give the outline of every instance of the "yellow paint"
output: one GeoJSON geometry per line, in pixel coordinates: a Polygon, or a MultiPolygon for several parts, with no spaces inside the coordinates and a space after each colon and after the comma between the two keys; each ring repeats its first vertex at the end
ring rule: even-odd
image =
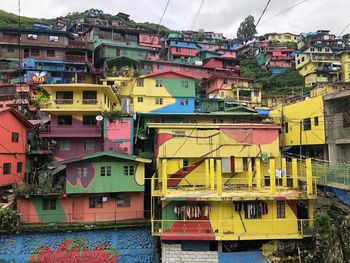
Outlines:
{"type": "Polygon", "coordinates": [[[205,184],[206,188],[209,188],[210,184],[209,169],[209,159],[205,159],[205,184]]]}
{"type": "Polygon", "coordinates": [[[222,171],[221,167],[222,163],[221,164],[221,159],[216,159],[216,168],[217,184],[217,192],[218,196],[221,196],[222,194],[222,171]]]}
{"type": "Polygon", "coordinates": [[[292,174],[293,188],[296,189],[298,188],[298,172],[297,163],[297,159],[293,158],[292,161],[292,174]]]}
{"type": "Polygon", "coordinates": [[[311,159],[309,158],[307,159],[306,160],[306,177],[307,187],[307,191],[308,195],[312,195],[313,193],[313,189],[312,174],[312,170],[311,159]]]}
{"type": "MultiPolygon", "coordinates": [[[[283,136],[285,146],[296,146],[301,144],[304,145],[320,145],[325,144],[324,115],[324,107],[323,103],[322,96],[317,96],[319,97],[312,98],[289,105],[283,106],[283,116],[285,125],[282,136],[283,136]],[[304,119],[307,119],[310,118],[311,124],[311,130],[304,130],[303,123],[304,119]],[[301,125],[302,139],[300,142],[300,126],[301,125]],[[318,125],[316,125],[315,118],[318,118],[318,125]],[[286,130],[286,125],[288,125],[288,133],[286,130]]],[[[278,108],[270,112],[270,116],[280,123],[282,116],[282,107],[278,108]]]]}
{"type": "Polygon", "coordinates": [[[269,167],[270,173],[269,171],[270,175],[270,190],[272,194],[275,194],[276,192],[276,182],[275,165],[275,161],[274,159],[270,159],[269,164],[270,164],[269,167]]]}
{"type": "Polygon", "coordinates": [[[48,85],[41,85],[49,94],[49,100],[46,102],[41,104],[41,110],[47,112],[65,112],[78,112],[101,113],[105,111],[117,111],[121,110],[119,101],[110,86],[87,84],[50,84],[48,85]],[[62,104],[56,103],[56,92],[61,92],[60,91],[73,92],[73,99],[72,103],[68,104],[62,104]],[[97,91],[97,96],[96,103],[86,103],[83,99],[83,91],[97,91]]]}
{"type": "Polygon", "coordinates": [[[215,173],[214,168],[214,160],[212,157],[210,160],[210,184],[211,190],[214,190],[215,188],[215,180],[214,175],[215,177],[214,171],[215,173]]]}
{"type": "Polygon", "coordinates": [[[350,81],[350,51],[348,50],[344,51],[343,50],[340,54],[341,70],[341,80],[346,82],[350,81]]]}
{"type": "Polygon", "coordinates": [[[145,181],[145,167],[144,163],[138,163],[135,173],[135,179],[136,183],[140,185],[144,185],[145,181]]]}
{"type": "Polygon", "coordinates": [[[269,41],[277,41],[283,43],[289,42],[296,43],[297,41],[297,36],[296,34],[288,33],[268,33],[270,34],[265,34],[266,39],[269,41]]]}
{"type": "Polygon", "coordinates": [[[260,158],[255,158],[255,162],[256,174],[256,184],[257,190],[260,190],[261,188],[261,162],[260,158]]]}
{"type": "Polygon", "coordinates": [[[314,225],[314,200],[309,200],[308,203],[308,219],[311,219],[307,222],[309,223],[308,225],[309,227],[313,227],[314,225]]]}
{"type": "Polygon", "coordinates": [[[162,196],[166,196],[167,190],[167,161],[168,160],[164,159],[162,161],[162,196]]]}
{"type": "MultiPolygon", "coordinates": [[[[282,186],[285,187],[287,186],[287,176],[283,176],[282,179],[282,186]]],[[[284,158],[282,158],[282,165],[281,169],[286,171],[286,159],[284,158]]]]}
{"type": "Polygon", "coordinates": [[[248,160],[248,187],[251,189],[253,185],[253,177],[252,164],[252,160],[250,157],[248,160]]]}

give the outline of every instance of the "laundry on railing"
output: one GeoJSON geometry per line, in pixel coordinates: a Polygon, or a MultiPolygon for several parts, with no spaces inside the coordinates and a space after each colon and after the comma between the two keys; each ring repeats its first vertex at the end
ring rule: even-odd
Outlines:
{"type": "Polygon", "coordinates": [[[245,213],[245,218],[249,218],[247,219],[254,218],[261,218],[262,215],[268,214],[268,207],[267,203],[259,201],[260,202],[243,202],[239,201],[241,202],[234,202],[235,210],[236,211],[241,211],[245,213]]]}
{"type": "Polygon", "coordinates": [[[207,219],[209,218],[209,214],[211,210],[211,206],[206,204],[197,204],[195,205],[175,205],[174,210],[175,215],[180,219],[182,220],[191,219],[202,219],[206,218],[207,219]]]}

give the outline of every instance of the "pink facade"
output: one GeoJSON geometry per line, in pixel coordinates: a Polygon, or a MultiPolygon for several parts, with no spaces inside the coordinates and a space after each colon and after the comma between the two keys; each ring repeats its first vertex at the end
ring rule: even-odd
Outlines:
{"type": "Polygon", "coordinates": [[[268,67],[272,68],[276,67],[291,68],[292,66],[292,58],[291,54],[293,51],[292,49],[282,48],[275,48],[271,47],[266,49],[268,63],[268,67]]]}
{"type": "Polygon", "coordinates": [[[87,137],[85,138],[65,138],[55,139],[57,143],[56,148],[53,152],[54,159],[59,160],[65,160],[80,156],[97,152],[103,151],[103,146],[101,138],[91,138],[87,137]]]}
{"type": "Polygon", "coordinates": [[[161,45],[159,43],[159,37],[157,35],[151,34],[145,34],[143,33],[139,35],[139,45],[141,46],[157,48],[161,48],[161,45]]]}
{"type": "Polygon", "coordinates": [[[122,118],[124,119],[119,119],[112,121],[106,120],[105,123],[104,147],[104,151],[112,151],[118,153],[131,155],[133,148],[133,122],[131,118],[122,118]]]}
{"type": "Polygon", "coordinates": [[[187,65],[179,64],[164,62],[163,62],[156,61],[152,62],[152,72],[154,73],[166,71],[170,71],[177,72],[183,74],[191,75],[191,77],[199,79],[205,78],[209,78],[212,74],[213,70],[207,67],[191,65],[187,65]]]}
{"type": "Polygon", "coordinates": [[[216,76],[206,81],[205,84],[206,93],[207,95],[212,94],[218,94],[219,91],[224,89],[228,87],[232,88],[230,87],[235,84],[239,84],[243,82],[241,81],[252,81],[251,79],[238,77],[228,76],[216,76]]]}
{"type": "Polygon", "coordinates": [[[195,57],[196,55],[196,49],[194,48],[176,47],[172,46],[171,48],[170,46],[170,54],[174,56],[180,56],[195,57]]]}
{"type": "Polygon", "coordinates": [[[237,55],[235,50],[223,49],[218,49],[215,51],[223,55],[220,57],[227,58],[234,58],[235,60],[236,56],[237,55]]]}
{"type": "Polygon", "coordinates": [[[224,44],[220,44],[208,43],[200,43],[199,41],[198,45],[200,45],[203,49],[211,51],[216,51],[218,49],[222,49],[226,46],[224,44]]]}
{"type": "Polygon", "coordinates": [[[41,223],[46,221],[50,217],[65,218],[62,223],[83,223],[106,222],[121,220],[140,219],[144,218],[144,192],[131,192],[129,193],[119,193],[122,194],[126,194],[130,196],[130,207],[118,207],[117,202],[115,197],[111,197],[110,194],[89,195],[79,196],[69,196],[57,199],[57,207],[62,207],[64,211],[50,211],[50,214],[46,214],[40,209],[42,201],[38,199],[36,207],[34,204],[34,200],[17,197],[17,210],[21,213],[20,222],[26,224],[41,223]],[[92,196],[100,196],[105,197],[101,208],[90,208],[89,203],[89,198],[92,196]]]}

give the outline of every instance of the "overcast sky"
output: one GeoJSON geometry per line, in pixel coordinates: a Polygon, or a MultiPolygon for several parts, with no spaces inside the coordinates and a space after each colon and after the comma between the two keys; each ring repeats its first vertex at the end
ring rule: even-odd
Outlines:
{"type": "MultiPolygon", "coordinates": [[[[271,0],[270,4],[265,13],[257,29],[259,34],[271,32],[289,32],[296,33],[312,31],[319,29],[328,29],[337,35],[350,23],[350,18],[347,14],[350,9],[350,0],[271,0]],[[301,4],[278,16],[275,14],[301,2],[301,4]]],[[[106,13],[115,14],[122,12],[130,14],[130,18],[137,22],[149,22],[158,23],[166,4],[167,0],[40,0],[21,0],[21,15],[31,17],[53,18],[67,14],[69,12],[79,11],[80,12],[92,8],[101,9],[106,13]]],[[[267,1],[268,0],[205,0],[193,30],[203,29],[209,31],[222,32],[227,37],[233,37],[236,33],[240,23],[248,15],[253,15],[257,21],[267,1]]],[[[194,22],[196,14],[201,4],[202,0],[171,0],[163,20],[162,24],[172,29],[182,30],[191,28],[194,22]]],[[[0,9],[17,14],[18,10],[17,0],[0,0],[1,4],[0,9]]],[[[344,32],[346,33],[350,31],[350,27],[344,32]]]]}

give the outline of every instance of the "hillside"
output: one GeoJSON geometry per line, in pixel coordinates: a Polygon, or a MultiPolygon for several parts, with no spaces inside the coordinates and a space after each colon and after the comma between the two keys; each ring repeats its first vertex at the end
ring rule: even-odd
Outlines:
{"type": "MultiPolygon", "coordinates": [[[[18,16],[14,14],[6,12],[7,11],[1,10],[0,11],[0,27],[18,27],[18,16]]],[[[30,28],[32,28],[34,22],[38,21],[52,23],[56,20],[54,19],[32,18],[21,16],[21,27],[30,28]]]]}

